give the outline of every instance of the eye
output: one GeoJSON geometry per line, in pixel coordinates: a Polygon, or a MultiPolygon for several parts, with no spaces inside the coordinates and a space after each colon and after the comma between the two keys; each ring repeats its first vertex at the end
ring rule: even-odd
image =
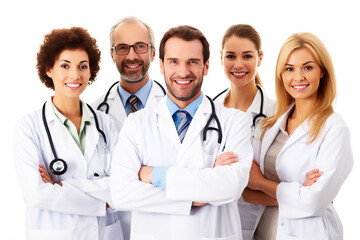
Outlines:
{"type": "Polygon", "coordinates": [[[177,62],[177,60],[169,60],[169,63],[172,64],[176,64],[177,62]]]}
{"type": "Polygon", "coordinates": [[[305,66],[304,70],[307,70],[308,71],[313,69],[313,67],[311,66],[305,66]]]}
{"type": "Polygon", "coordinates": [[[189,63],[192,64],[197,64],[199,62],[196,60],[190,60],[189,63]]]}
{"type": "Polygon", "coordinates": [[[66,69],[70,68],[69,67],[69,65],[67,64],[61,64],[60,67],[66,69]]]}
{"type": "Polygon", "coordinates": [[[84,70],[88,69],[88,65],[81,65],[80,64],[79,69],[84,70]]]}
{"type": "Polygon", "coordinates": [[[147,45],[144,43],[138,43],[134,46],[138,49],[142,49],[146,48],[147,45]]]}
{"type": "Polygon", "coordinates": [[[236,58],[236,56],[232,54],[228,54],[230,55],[226,55],[226,58],[231,60],[236,58]]]}
{"type": "Polygon", "coordinates": [[[244,59],[251,59],[252,57],[252,55],[246,54],[248,55],[244,55],[244,59]]]}
{"type": "Polygon", "coordinates": [[[290,71],[288,72],[295,70],[291,67],[287,67],[286,69],[285,67],[285,71],[290,71]]]}

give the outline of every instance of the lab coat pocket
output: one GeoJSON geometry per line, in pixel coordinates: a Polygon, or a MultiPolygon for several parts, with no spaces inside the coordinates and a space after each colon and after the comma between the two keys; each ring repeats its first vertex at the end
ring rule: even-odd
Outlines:
{"type": "Polygon", "coordinates": [[[104,228],[103,233],[102,231],[100,239],[115,239],[122,240],[123,238],[123,234],[120,222],[119,220],[114,223],[105,227],[104,228]]]}
{"type": "Polygon", "coordinates": [[[201,240],[238,240],[243,238],[238,234],[236,234],[231,236],[225,237],[212,238],[204,237],[206,238],[201,238],[201,240]]]}
{"type": "Polygon", "coordinates": [[[27,240],[48,240],[50,239],[55,240],[76,240],[76,231],[75,229],[65,230],[51,230],[35,229],[31,229],[29,233],[29,239],[27,240]]]}
{"type": "Polygon", "coordinates": [[[155,240],[155,237],[154,236],[142,234],[134,231],[132,231],[131,234],[130,239],[133,240],[155,240]]]}

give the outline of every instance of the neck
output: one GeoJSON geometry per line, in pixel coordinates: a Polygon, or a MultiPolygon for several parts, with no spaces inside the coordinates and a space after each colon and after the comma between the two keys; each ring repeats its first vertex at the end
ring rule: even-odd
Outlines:
{"type": "Polygon", "coordinates": [[[293,119],[296,119],[297,121],[302,123],[303,122],[312,114],[316,106],[316,99],[297,99],[299,100],[295,100],[295,108],[291,116],[289,116],[293,119]]]}
{"type": "Polygon", "coordinates": [[[122,77],[120,83],[122,88],[131,94],[135,94],[140,89],[147,83],[149,79],[149,75],[147,74],[141,81],[134,83],[129,82],[125,81],[122,77]]]}
{"type": "Polygon", "coordinates": [[[52,99],[53,103],[60,113],[66,117],[66,118],[71,119],[74,117],[81,117],[82,115],[80,105],[80,99],[78,98],[69,98],[59,97],[55,94],[53,98],[52,99]]]}
{"type": "Polygon", "coordinates": [[[251,105],[256,95],[258,89],[257,88],[255,82],[252,82],[244,86],[238,87],[233,85],[232,83],[231,88],[231,89],[228,96],[225,100],[224,105],[225,107],[238,109],[243,111],[246,112],[247,110],[251,105]]]}
{"type": "Polygon", "coordinates": [[[172,94],[168,94],[169,98],[181,109],[184,109],[185,108],[195,100],[201,95],[201,91],[199,91],[195,96],[190,99],[186,101],[179,100],[175,98],[172,94]]]}

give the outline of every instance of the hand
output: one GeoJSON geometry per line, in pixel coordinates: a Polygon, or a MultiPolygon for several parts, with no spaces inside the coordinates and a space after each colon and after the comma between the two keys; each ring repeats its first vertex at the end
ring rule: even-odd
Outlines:
{"type": "Polygon", "coordinates": [[[262,190],[260,189],[259,188],[259,184],[262,180],[266,179],[265,178],[262,173],[260,169],[260,167],[257,162],[253,161],[252,164],[249,175],[249,181],[247,186],[251,189],[254,190],[262,190]]]}
{"type": "Polygon", "coordinates": [[[150,183],[150,184],[152,183],[151,179],[153,168],[154,167],[142,166],[139,171],[138,176],[139,176],[139,180],[146,183],[150,183]]]}
{"type": "MultiPolygon", "coordinates": [[[[43,165],[39,164],[39,171],[41,176],[44,183],[52,183],[50,184],[54,185],[54,183],[51,178],[47,171],[45,169],[43,165]]],[[[62,183],[61,182],[57,183],[61,186],[62,186],[62,183]]]]}
{"type": "Polygon", "coordinates": [[[306,180],[304,184],[302,185],[305,186],[310,186],[312,185],[322,176],[323,172],[320,172],[319,169],[315,169],[307,173],[306,178],[306,180]]]}
{"type": "Polygon", "coordinates": [[[192,206],[195,207],[199,207],[207,205],[209,203],[202,203],[196,202],[192,202],[192,206]]]}
{"type": "Polygon", "coordinates": [[[238,155],[233,153],[234,152],[227,152],[220,154],[217,158],[215,162],[213,167],[220,166],[230,165],[234,163],[238,162],[238,155]]]}

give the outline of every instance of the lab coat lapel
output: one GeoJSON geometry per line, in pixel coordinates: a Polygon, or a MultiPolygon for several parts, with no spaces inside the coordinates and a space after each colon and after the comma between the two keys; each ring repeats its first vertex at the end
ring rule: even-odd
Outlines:
{"type": "Polygon", "coordinates": [[[99,133],[96,128],[95,117],[92,113],[88,108],[89,107],[85,106],[86,110],[88,113],[90,117],[91,121],[91,125],[87,125],[86,128],[86,136],[85,147],[84,156],[88,163],[91,161],[93,155],[96,148],[97,144],[99,140],[99,133]]]}
{"type": "Polygon", "coordinates": [[[207,122],[208,117],[211,113],[211,106],[209,101],[205,95],[204,94],[202,102],[199,106],[191,122],[187,131],[181,147],[180,149],[179,158],[181,158],[183,153],[187,151],[192,145],[196,139],[198,139],[200,134],[201,134],[203,129],[207,122]]]}
{"type": "Polygon", "coordinates": [[[167,136],[176,147],[178,150],[181,146],[181,143],[179,139],[175,125],[166,103],[166,98],[163,98],[160,102],[156,108],[157,122],[157,126],[161,132],[167,136]]]}
{"type": "MultiPolygon", "coordinates": [[[[296,142],[298,142],[300,138],[301,138],[305,135],[307,135],[310,128],[310,125],[308,119],[306,119],[300,126],[296,128],[289,138],[280,152],[279,155],[285,150],[289,147],[296,142]]],[[[305,141],[309,140],[306,137],[305,141]]]]}
{"type": "MultiPolygon", "coordinates": [[[[69,170],[74,168],[75,169],[74,165],[82,165],[82,167],[77,169],[82,169],[86,170],[87,169],[85,161],[81,151],[72,137],[68,130],[60,120],[56,116],[52,108],[51,100],[46,103],[46,110],[45,112],[50,133],[52,137],[55,149],[57,154],[59,158],[63,159],[67,162],[69,170]],[[76,158],[76,163],[71,161],[76,158]]],[[[73,176],[83,176],[83,172],[76,172],[68,171],[73,176]]]]}
{"type": "Polygon", "coordinates": [[[159,102],[158,98],[160,98],[164,97],[164,94],[162,90],[158,85],[158,84],[154,82],[153,81],[151,90],[150,92],[146,103],[145,108],[156,106],[159,102]]]}
{"type": "MultiPolygon", "coordinates": [[[[261,152],[260,157],[260,168],[263,173],[264,173],[264,158],[266,153],[276,137],[280,130],[280,128],[284,121],[286,116],[288,115],[289,111],[293,109],[294,105],[293,103],[288,109],[275,123],[270,129],[268,129],[264,136],[262,140],[261,152]]],[[[281,152],[283,150],[282,148],[281,152]]]]}
{"type": "Polygon", "coordinates": [[[117,90],[116,91],[112,91],[109,96],[108,99],[113,99],[113,101],[109,104],[111,104],[109,112],[109,114],[112,118],[113,119],[117,119],[117,121],[121,124],[118,126],[122,126],[127,117],[125,110],[117,90]]]}

